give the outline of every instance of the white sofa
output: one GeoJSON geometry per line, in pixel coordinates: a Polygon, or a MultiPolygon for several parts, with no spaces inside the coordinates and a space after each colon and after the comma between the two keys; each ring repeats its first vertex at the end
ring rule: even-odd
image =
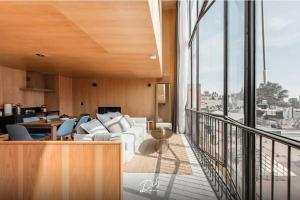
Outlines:
{"type": "MultiPolygon", "coordinates": [[[[147,124],[146,119],[145,117],[141,117],[135,118],[131,117],[130,120],[132,120],[132,127],[125,132],[119,133],[120,137],[124,144],[123,146],[124,150],[124,156],[125,160],[123,161],[127,162],[132,159],[135,154],[135,152],[138,152],[138,149],[140,145],[144,140],[147,128],[147,124]]],[[[91,123],[100,127],[94,128],[94,132],[93,129],[90,134],[87,134],[85,130],[81,127],[77,130],[77,134],[74,135],[74,140],[79,140],[88,141],[99,140],[99,138],[105,138],[103,137],[97,137],[97,134],[110,134],[106,129],[104,127],[98,120],[94,119],[91,123]]],[[[113,137],[114,140],[117,137],[113,137]]],[[[115,134],[111,134],[112,135],[117,135],[115,134]]]]}

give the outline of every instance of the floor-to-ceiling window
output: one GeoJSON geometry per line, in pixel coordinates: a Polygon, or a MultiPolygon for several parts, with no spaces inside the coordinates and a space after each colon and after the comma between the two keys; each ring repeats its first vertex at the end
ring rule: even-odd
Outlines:
{"type": "Polygon", "coordinates": [[[197,47],[197,38],[195,38],[192,40],[191,47],[191,73],[192,81],[191,79],[192,85],[192,109],[197,109],[197,70],[198,66],[197,55],[198,50],[197,47]]]}
{"type": "Polygon", "coordinates": [[[239,0],[233,0],[228,2],[228,116],[238,121],[243,123],[244,115],[244,54],[244,24],[245,20],[244,7],[244,2],[239,0]]]}
{"type": "MultiPolygon", "coordinates": [[[[244,123],[244,70],[245,66],[244,61],[244,57],[245,17],[245,13],[244,2],[239,0],[233,0],[227,2],[227,25],[228,23],[227,32],[227,74],[228,89],[227,87],[228,94],[227,101],[228,117],[229,117],[241,123],[244,123]]],[[[231,145],[227,145],[228,157],[228,162],[233,179],[237,188],[238,193],[242,196],[243,192],[243,172],[242,174],[243,166],[243,150],[242,145],[243,135],[241,130],[236,128],[228,127],[228,140],[231,145]],[[235,154],[237,159],[233,159],[235,154]]]]}
{"type": "Polygon", "coordinates": [[[245,1],[238,0],[224,1],[197,1],[189,0],[190,29],[188,29],[190,37],[189,44],[189,55],[190,63],[188,67],[189,91],[188,108],[192,108],[187,116],[191,124],[189,132],[192,136],[192,142],[211,157],[222,156],[228,160],[224,160],[228,174],[232,180],[237,194],[241,198],[253,191],[253,187],[246,183],[246,177],[254,178],[256,183],[255,192],[256,197],[264,199],[277,198],[284,199],[290,193],[292,199],[297,199],[300,179],[298,179],[300,151],[293,147],[289,149],[287,143],[279,142],[277,135],[291,138],[295,140],[300,140],[300,96],[298,72],[300,61],[300,56],[297,56],[300,40],[299,15],[300,2],[294,1],[245,1]],[[244,171],[249,167],[255,170],[254,175],[244,171]],[[218,144],[224,152],[212,150],[218,144]],[[263,133],[272,133],[271,137],[265,137],[263,133]],[[288,167],[291,171],[291,177],[288,181],[288,167]],[[220,118],[227,122],[221,123],[216,123],[220,118]],[[248,144],[255,144],[250,149],[248,144]],[[248,166],[255,161],[255,166],[248,166]],[[288,188],[289,183],[293,183],[292,187],[288,188]],[[268,132],[258,132],[261,129],[268,132]],[[216,134],[221,133],[221,137],[216,134]]]}
{"type": "Polygon", "coordinates": [[[223,74],[224,66],[224,1],[219,1],[215,3],[201,19],[199,24],[199,28],[197,33],[199,38],[198,69],[198,107],[200,111],[212,113],[217,114],[223,114],[223,88],[224,78],[223,74]]]}
{"type": "MultiPolygon", "coordinates": [[[[300,72],[300,58],[299,54],[300,48],[300,11],[300,1],[256,1],[256,21],[255,25],[256,33],[255,38],[256,46],[255,50],[256,78],[256,128],[264,130],[274,134],[300,141],[300,106],[299,102],[300,98],[300,80],[299,76],[300,72]]],[[[299,175],[300,151],[292,149],[291,160],[291,173],[293,173],[290,184],[291,185],[290,194],[291,199],[300,199],[299,186],[300,180],[299,175]]],[[[285,199],[288,194],[288,181],[284,174],[280,171],[277,179],[275,179],[273,184],[276,189],[273,195],[278,199],[285,199]]],[[[288,168],[288,160],[287,162],[288,149],[283,145],[279,143],[275,143],[275,153],[276,157],[274,162],[284,170],[288,168]]],[[[271,198],[271,180],[264,177],[264,172],[262,172],[262,178],[264,182],[261,193],[257,192],[264,199],[271,198]]],[[[270,158],[272,155],[272,144],[270,140],[266,139],[262,141],[262,158],[270,158]]]]}
{"type": "Polygon", "coordinates": [[[299,54],[300,48],[300,11],[300,1],[257,1],[256,6],[256,83],[256,124],[257,128],[263,129],[273,133],[298,140],[300,140],[300,106],[299,102],[300,98],[299,76],[300,72],[300,58],[299,54]]]}

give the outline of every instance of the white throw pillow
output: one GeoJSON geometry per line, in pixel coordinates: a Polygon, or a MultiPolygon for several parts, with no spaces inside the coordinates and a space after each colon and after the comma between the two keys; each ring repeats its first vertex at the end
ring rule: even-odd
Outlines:
{"type": "Polygon", "coordinates": [[[130,127],[133,127],[135,124],[134,120],[129,117],[131,116],[127,115],[124,115],[124,117],[130,125],[130,127]]]}
{"type": "Polygon", "coordinates": [[[117,117],[116,117],[113,119],[105,123],[104,124],[104,125],[108,130],[110,133],[119,133],[123,132],[122,127],[120,123],[120,121],[123,117],[124,116],[119,116],[117,117]]]}
{"type": "Polygon", "coordinates": [[[125,117],[122,117],[120,121],[120,124],[122,128],[123,132],[126,132],[129,128],[130,130],[131,126],[127,120],[126,121],[125,117]]]}
{"type": "Polygon", "coordinates": [[[108,130],[96,119],[94,119],[90,121],[81,125],[80,127],[85,130],[88,134],[104,133],[108,133],[108,130]]]}

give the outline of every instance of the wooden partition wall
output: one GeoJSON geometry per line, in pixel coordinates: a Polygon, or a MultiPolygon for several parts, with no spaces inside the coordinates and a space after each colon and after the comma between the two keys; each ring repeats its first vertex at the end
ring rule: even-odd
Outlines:
{"type": "Polygon", "coordinates": [[[82,113],[89,113],[93,116],[95,116],[98,106],[120,106],[123,114],[127,114],[131,116],[138,117],[144,117],[153,118],[155,113],[155,79],[119,78],[100,78],[96,79],[82,78],[73,78],[73,115],[78,116],[82,113]],[[94,87],[93,84],[97,84],[94,87]]]}
{"type": "Polygon", "coordinates": [[[64,199],[69,200],[118,199],[122,199],[122,151],[121,142],[77,142],[73,141],[53,142],[38,142],[0,142],[0,198],[12,200],[22,199],[27,200],[59,200],[64,199]]]}

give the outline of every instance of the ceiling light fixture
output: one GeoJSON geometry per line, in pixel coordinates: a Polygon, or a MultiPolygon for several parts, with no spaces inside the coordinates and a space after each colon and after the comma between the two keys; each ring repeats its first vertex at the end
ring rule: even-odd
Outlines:
{"type": "Polygon", "coordinates": [[[149,58],[152,60],[156,60],[157,58],[156,54],[154,53],[155,54],[151,54],[149,58]]]}
{"type": "Polygon", "coordinates": [[[39,57],[45,57],[45,55],[44,54],[36,53],[35,55],[39,57]]]}

